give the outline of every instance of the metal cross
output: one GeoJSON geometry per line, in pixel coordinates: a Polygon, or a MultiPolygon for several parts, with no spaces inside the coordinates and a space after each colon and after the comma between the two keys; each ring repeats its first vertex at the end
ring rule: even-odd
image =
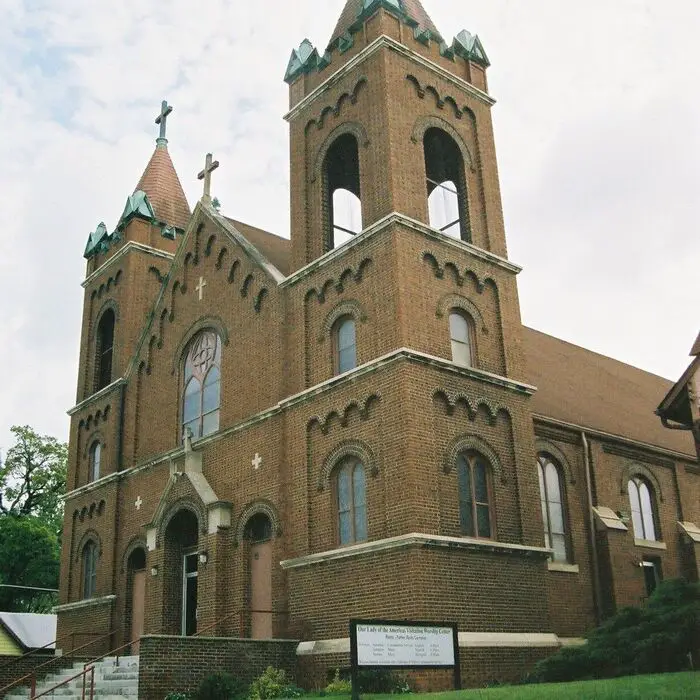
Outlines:
{"type": "Polygon", "coordinates": [[[199,173],[198,178],[200,180],[204,180],[204,191],[202,199],[207,203],[211,202],[210,190],[211,184],[211,173],[219,167],[219,161],[213,161],[213,157],[211,153],[206,154],[205,169],[199,173]]]}
{"type": "Polygon", "coordinates": [[[134,504],[137,510],[140,510],[141,506],[142,506],[143,502],[142,498],[139,496],[138,495],[137,499],[134,504]]]}
{"type": "Polygon", "coordinates": [[[198,293],[199,297],[199,301],[203,301],[203,295],[204,289],[207,285],[207,284],[203,277],[199,277],[199,282],[195,289],[198,293]]]}
{"type": "Polygon", "coordinates": [[[154,122],[160,126],[159,140],[166,140],[166,126],[167,118],[173,110],[172,106],[168,105],[167,100],[162,100],[161,110],[159,115],[154,122]]]}
{"type": "Polygon", "coordinates": [[[263,460],[262,459],[258,453],[256,453],[254,458],[252,461],[252,465],[256,471],[258,470],[261,465],[263,460]]]}

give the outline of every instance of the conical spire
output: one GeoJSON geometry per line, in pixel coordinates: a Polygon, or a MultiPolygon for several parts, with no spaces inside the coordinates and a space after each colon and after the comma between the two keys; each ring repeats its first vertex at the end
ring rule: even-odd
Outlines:
{"type": "Polygon", "coordinates": [[[158,220],[172,227],[183,230],[187,227],[191,215],[191,211],[179,179],[167,149],[166,126],[167,117],[173,109],[164,101],[162,105],[161,112],[155,122],[160,125],[160,132],[155,150],[136,187],[135,192],[141,191],[145,192],[158,220]]]}
{"type": "Polygon", "coordinates": [[[364,12],[371,10],[376,5],[384,5],[389,8],[394,8],[417,23],[417,29],[421,32],[428,30],[436,37],[440,36],[438,30],[419,0],[347,0],[338,22],[329,43],[331,44],[350,30],[364,12]]]}

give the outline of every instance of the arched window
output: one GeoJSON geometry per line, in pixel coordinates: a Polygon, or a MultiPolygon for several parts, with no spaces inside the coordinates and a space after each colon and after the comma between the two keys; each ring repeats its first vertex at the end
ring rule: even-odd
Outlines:
{"type": "Polygon", "coordinates": [[[474,335],[473,330],[474,326],[471,318],[462,312],[453,310],[450,314],[449,318],[450,334],[452,353],[452,359],[455,364],[465,367],[470,367],[474,365],[473,338],[474,335]]]}
{"type": "Polygon", "coordinates": [[[344,462],[337,471],[336,478],[337,510],[339,545],[346,545],[367,540],[366,483],[364,465],[358,460],[353,458],[344,462]]]}
{"type": "Polygon", "coordinates": [[[464,162],[460,149],[450,135],[438,128],[433,127],[426,131],[424,137],[424,152],[430,226],[449,236],[471,242],[466,190],[466,179],[464,162]]]}
{"type": "Polygon", "coordinates": [[[89,452],[89,481],[95,481],[99,479],[101,474],[101,453],[102,449],[100,441],[95,441],[91,446],[89,452]]]}
{"type": "Polygon", "coordinates": [[[552,561],[563,562],[568,562],[568,552],[565,522],[564,503],[561,472],[549,456],[543,454],[538,457],[538,469],[542,514],[544,526],[545,542],[546,547],[553,549],[552,561]]]}
{"type": "Polygon", "coordinates": [[[203,331],[190,343],[184,366],[183,431],[189,429],[194,438],[201,438],[219,430],[221,387],[221,342],[219,337],[214,331],[203,331]]]}
{"type": "Polygon", "coordinates": [[[657,540],[657,520],[652,488],[645,479],[640,476],[635,476],[628,481],[628,489],[635,539],[651,541],[657,540]]]}
{"type": "Polygon", "coordinates": [[[347,133],[339,136],[327,152],[324,163],[325,206],[328,213],[328,220],[325,247],[326,251],[340,246],[362,231],[362,217],[360,183],[359,152],[357,140],[353,134],[347,133]]]}
{"type": "Polygon", "coordinates": [[[272,536],[272,524],[269,517],[264,513],[256,513],[250,518],[246,524],[244,532],[244,538],[251,542],[264,542],[270,540],[272,536]]]}
{"type": "Polygon", "coordinates": [[[82,554],[82,595],[84,599],[90,598],[94,596],[96,592],[97,566],[99,552],[97,543],[93,540],[89,540],[84,546],[82,554]]]}
{"type": "Polygon", "coordinates": [[[356,338],[356,327],[355,320],[350,316],[343,316],[333,325],[333,337],[334,369],[336,374],[340,374],[354,369],[357,365],[356,338]]]}
{"type": "Polygon", "coordinates": [[[115,319],[114,311],[108,308],[101,317],[97,327],[95,369],[95,391],[99,391],[112,383],[112,372],[114,341],[115,319]]]}
{"type": "Polygon", "coordinates": [[[474,452],[460,454],[457,461],[460,520],[462,533],[467,536],[485,538],[492,538],[493,520],[491,509],[491,495],[490,472],[488,464],[484,457],[474,452]]]}

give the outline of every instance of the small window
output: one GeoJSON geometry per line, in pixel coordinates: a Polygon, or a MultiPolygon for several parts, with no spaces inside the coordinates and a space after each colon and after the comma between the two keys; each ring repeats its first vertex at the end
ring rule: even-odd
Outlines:
{"type": "Polygon", "coordinates": [[[221,342],[217,334],[211,331],[205,331],[197,336],[190,344],[184,368],[183,419],[183,430],[190,430],[193,438],[204,437],[219,430],[220,418],[221,388],[221,342]]]}
{"type": "Polygon", "coordinates": [[[473,341],[473,324],[470,318],[466,314],[456,311],[452,311],[449,316],[450,334],[452,353],[452,359],[455,364],[465,367],[470,367],[474,365],[473,341]]]}
{"type": "Polygon", "coordinates": [[[553,549],[552,560],[558,562],[568,562],[567,536],[565,526],[565,515],[561,471],[547,455],[541,455],[538,459],[538,471],[543,521],[546,547],[553,549]]]}
{"type": "Polygon", "coordinates": [[[346,545],[367,540],[367,517],[365,471],[362,463],[358,460],[353,459],[347,461],[338,469],[336,479],[337,507],[339,544],[346,545]]]}
{"type": "Polygon", "coordinates": [[[656,515],[652,489],[646,480],[639,476],[636,476],[628,481],[628,489],[635,539],[651,541],[657,541],[656,515]]]}
{"type": "Polygon", "coordinates": [[[96,340],[95,381],[95,391],[98,391],[110,385],[112,381],[113,351],[114,347],[115,316],[112,309],[108,309],[103,314],[98,324],[96,340]]]}
{"type": "Polygon", "coordinates": [[[657,558],[649,558],[645,557],[641,564],[643,571],[645,583],[645,587],[647,596],[651,596],[654,592],[662,580],[661,561],[657,558]]]}
{"type": "Polygon", "coordinates": [[[102,449],[100,441],[95,441],[92,445],[89,451],[89,481],[95,481],[99,479],[101,474],[101,453],[102,449]]]}
{"type": "Polygon", "coordinates": [[[83,579],[83,599],[92,598],[96,592],[97,566],[98,556],[99,556],[97,543],[91,540],[86,543],[82,555],[83,579]]]}
{"type": "Polygon", "coordinates": [[[324,162],[324,190],[325,206],[328,216],[325,246],[326,252],[343,244],[362,231],[362,222],[359,155],[358,142],[353,134],[347,133],[337,138],[327,152],[324,162]]]}
{"type": "Polygon", "coordinates": [[[460,149],[452,137],[439,128],[431,128],[426,131],[424,138],[424,150],[429,217],[430,226],[451,237],[471,242],[471,235],[467,203],[466,178],[464,162],[460,149]]]}
{"type": "Polygon", "coordinates": [[[493,529],[491,507],[491,489],[488,464],[484,458],[477,453],[468,453],[458,456],[458,479],[459,501],[461,531],[465,536],[484,538],[491,538],[493,529]]]}
{"type": "Polygon", "coordinates": [[[338,320],[334,326],[334,354],[335,374],[341,374],[354,369],[357,365],[356,338],[356,325],[354,319],[349,316],[344,316],[338,320]]]}

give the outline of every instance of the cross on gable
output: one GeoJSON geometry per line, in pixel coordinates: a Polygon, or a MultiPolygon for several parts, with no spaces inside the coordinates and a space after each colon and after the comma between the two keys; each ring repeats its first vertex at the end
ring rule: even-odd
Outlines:
{"type": "Polygon", "coordinates": [[[261,465],[263,460],[262,459],[258,453],[256,453],[254,458],[251,463],[255,470],[257,471],[261,465]]]}
{"type": "Polygon", "coordinates": [[[154,122],[160,126],[159,141],[167,142],[166,137],[166,126],[167,118],[173,110],[172,106],[168,105],[167,100],[163,100],[160,113],[154,122]]]}
{"type": "Polygon", "coordinates": [[[202,200],[206,203],[211,203],[210,188],[211,190],[211,173],[219,167],[219,161],[213,161],[213,155],[210,153],[206,154],[205,167],[198,175],[198,179],[204,181],[204,188],[202,200]]]}
{"type": "Polygon", "coordinates": [[[207,284],[203,277],[200,276],[198,285],[197,285],[195,289],[198,293],[199,298],[199,302],[203,300],[203,295],[204,289],[207,285],[207,284]]]}

